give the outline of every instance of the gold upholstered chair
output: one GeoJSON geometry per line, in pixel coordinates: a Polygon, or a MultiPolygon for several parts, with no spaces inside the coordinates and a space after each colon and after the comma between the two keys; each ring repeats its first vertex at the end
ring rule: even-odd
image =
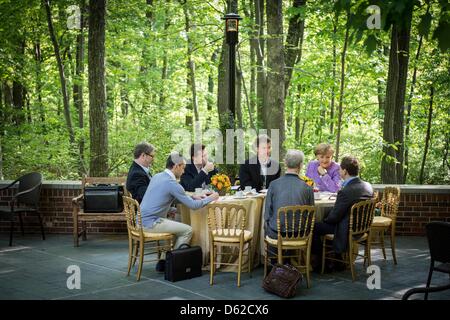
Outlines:
{"type": "Polygon", "coordinates": [[[266,235],[264,242],[265,244],[264,277],[267,275],[267,266],[270,258],[277,258],[278,264],[283,264],[283,259],[290,258],[291,264],[299,269],[305,271],[307,282],[307,287],[310,288],[310,260],[312,237],[315,219],[315,211],[314,206],[303,206],[288,206],[279,208],[277,212],[277,229],[278,235],[277,239],[273,239],[266,235]],[[276,255],[271,255],[269,251],[270,247],[277,248],[276,255]],[[283,250],[288,250],[292,253],[283,254],[283,250]]]}
{"type": "Polygon", "coordinates": [[[142,218],[139,204],[136,200],[126,196],[123,196],[124,210],[126,218],[127,224],[129,244],[129,254],[127,275],[129,275],[132,266],[134,266],[137,258],[139,257],[137,280],[138,282],[141,276],[144,259],[144,255],[157,254],[157,259],[148,260],[144,262],[156,261],[160,259],[162,252],[171,250],[173,247],[173,235],[170,233],[152,233],[144,231],[142,224],[142,218]],[[146,243],[150,243],[147,247],[143,247],[146,243]],[[147,251],[145,254],[143,250],[147,251]]]}
{"type": "Polygon", "coordinates": [[[372,225],[372,231],[373,235],[372,238],[371,245],[379,245],[381,246],[384,259],[386,260],[386,254],[384,236],[386,232],[389,232],[393,261],[394,259],[394,264],[397,264],[395,249],[395,242],[396,222],[398,210],[400,199],[400,188],[397,186],[390,186],[385,188],[383,193],[383,197],[380,203],[381,209],[381,216],[375,216],[372,225]],[[374,240],[378,238],[378,241],[374,240]]]}
{"type": "Polygon", "coordinates": [[[235,204],[210,204],[208,207],[208,222],[209,232],[210,254],[210,285],[213,285],[213,278],[216,271],[216,265],[233,265],[238,267],[238,274],[237,285],[239,288],[241,281],[241,273],[243,265],[243,257],[247,256],[248,271],[250,274],[252,265],[251,248],[251,241],[253,236],[252,232],[246,229],[247,212],[244,206],[235,204]],[[238,247],[238,263],[233,262],[229,259],[225,263],[223,257],[235,255],[234,253],[221,249],[227,249],[225,247],[238,247]],[[217,249],[221,246],[220,251],[217,249]]]}
{"type": "Polygon", "coordinates": [[[353,205],[351,208],[349,223],[348,244],[347,252],[344,255],[343,259],[338,259],[332,256],[333,251],[332,246],[332,242],[334,239],[334,234],[328,234],[324,236],[322,256],[322,273],[324,273],[325,265],[325,260],[331,260],[341,262],[350,266],[353,282],[355,279],[355,275],[354,264],[357,256],[360,256],[364,258],[364,265],[367,260],[369,266],[371,263],[370,250],[371,226],[373,221],[376,199],[370,199],[361,201],[353,205]],[[360,255],[358,252],[359,245],[365,245],[364,255],[360,255]]]}

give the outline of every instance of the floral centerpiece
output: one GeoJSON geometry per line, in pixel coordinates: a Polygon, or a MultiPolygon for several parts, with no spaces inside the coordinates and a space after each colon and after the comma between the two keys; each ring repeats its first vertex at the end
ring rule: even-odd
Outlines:
{"type": "Polygon", "coordinates": [[[308,186],[314,187],[314,183],[313,179],[312,179],[308,177],[303,175],[304,176],[300,176],[299,174],[300,179],[304,181],[308,186]]]}
{"type": "Polygon", "coordinates": [[[211,185],[215,191],[216,191],[222,196],[224,195],[231,190],[231,184],[230,179],[227,175],[223,174],[217,174],[211,177],[211,185]]]}

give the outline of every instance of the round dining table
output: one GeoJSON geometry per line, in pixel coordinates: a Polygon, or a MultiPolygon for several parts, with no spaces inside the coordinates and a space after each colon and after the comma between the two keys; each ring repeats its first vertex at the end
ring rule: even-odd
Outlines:
{"type": "MultiPolygon", "coordinates": [[[[199,245],[202,249],[204,266],[209,265],[209,232],[207,219],[208,211],[208,207],[214,205],[214,203],[229,203],[243,205],[247,213],[247,225],[246,229],[252,232],[253,238],[251,243],[250,254],[253,256],[254,266],[259,265],[264,254],[264,222],[265,200],[265,193],[259,193],[240,197],[233,195],[222,196],[216,201],[203,208],[195,210],[190,209],[182,204],[176,205],[181,216],[181,222],[190,225],[193,229],[193,233],[191,245],[199,245]]],[[[324,217],[334,205],[335,201],[335,195],[331,194],[317,194],[315,201],[315,222],[322,221],[324,217]]],[[[237,268],[227,267],[223,271],[232,271],[237,268]]]]}

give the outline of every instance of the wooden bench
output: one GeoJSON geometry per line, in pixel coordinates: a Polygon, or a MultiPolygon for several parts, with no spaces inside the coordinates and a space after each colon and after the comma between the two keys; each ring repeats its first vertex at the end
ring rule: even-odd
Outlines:
{"type": "Polygon", "coordinates": [[[73,209],[73,232],[74,246],[79,247],[79,237],[82,236],[82,240],[87,240],[87,230],[86,221],[101,221],[105,222],[126,221],[125,211],[117,213],[85,213],[83,208],[85,188],[86,186],[98,184],[117,184],[123,186],[124,190],[124,195],[130,195],[126,189],[126,177],[84,177],[82,180],[82,193],[78,196],[72,199],[73,209]],[[81,224],[81,230],[78,229],[81,224]]]}

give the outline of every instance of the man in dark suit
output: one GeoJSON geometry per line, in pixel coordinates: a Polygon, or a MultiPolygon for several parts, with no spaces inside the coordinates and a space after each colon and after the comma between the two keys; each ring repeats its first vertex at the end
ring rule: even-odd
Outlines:
{"type": "Polygon", "coordinates": [[[257,156],[251,158],[245,161],[245,163],[240,166],[239,177],[241,189],[245,189],[246,186],[250,186],[258,191],[262,189],[268,189],[271,182],[279,178],[281,173],[280,166],[278,162],[270,158],[271,152],[271,139],[266,135],[259,135],[256,140],[254,146],[257,152],[257,156]]]}
{"type": "Polygon", "coordinates": [[[215,167],[213,163],[208,160],[208,153],[204,144],[192,144],[190,149],[191,163],[187,164],[184,172],[180,179],[180,184],[184,187],[185,191],[194,192],[196,188],[203,188],[207,185],[211,183],[211,177],[218,173],[218,171],[215,167]]]}
{"type": "Polygon", "coordinates": [[[142,142],[135,146],[134,153],[134,160],[129,170],[127,178],[126,187],[131,194],[140,204],[149,184],[151,179],[151,174],[149,168],[153,162],[155,155],[155,150],[154,146],[146,142],[142,142]]]}
{"type": "Polygon", "coordinates": [[[314,256],[312,260],[313,268],[318,269],[321,264],[322,250],[322,243],[321,236],[328,234],[334,234],[333,246],[333,250],[336,255],[340,255],[348,250],[348,239],[350,212],[352,205],[360,201],[369,199],[373,197],[373,188],[369,183],[362,180],[358,177],[360,168],[358,160],[354,157],[349,156],[343,158],[340,164],[339,174],[343,180],[342,189],[338,192],[336,201],[334,207],[323,221],[315,223],[312,246],[312,252],[314,256]]]}

